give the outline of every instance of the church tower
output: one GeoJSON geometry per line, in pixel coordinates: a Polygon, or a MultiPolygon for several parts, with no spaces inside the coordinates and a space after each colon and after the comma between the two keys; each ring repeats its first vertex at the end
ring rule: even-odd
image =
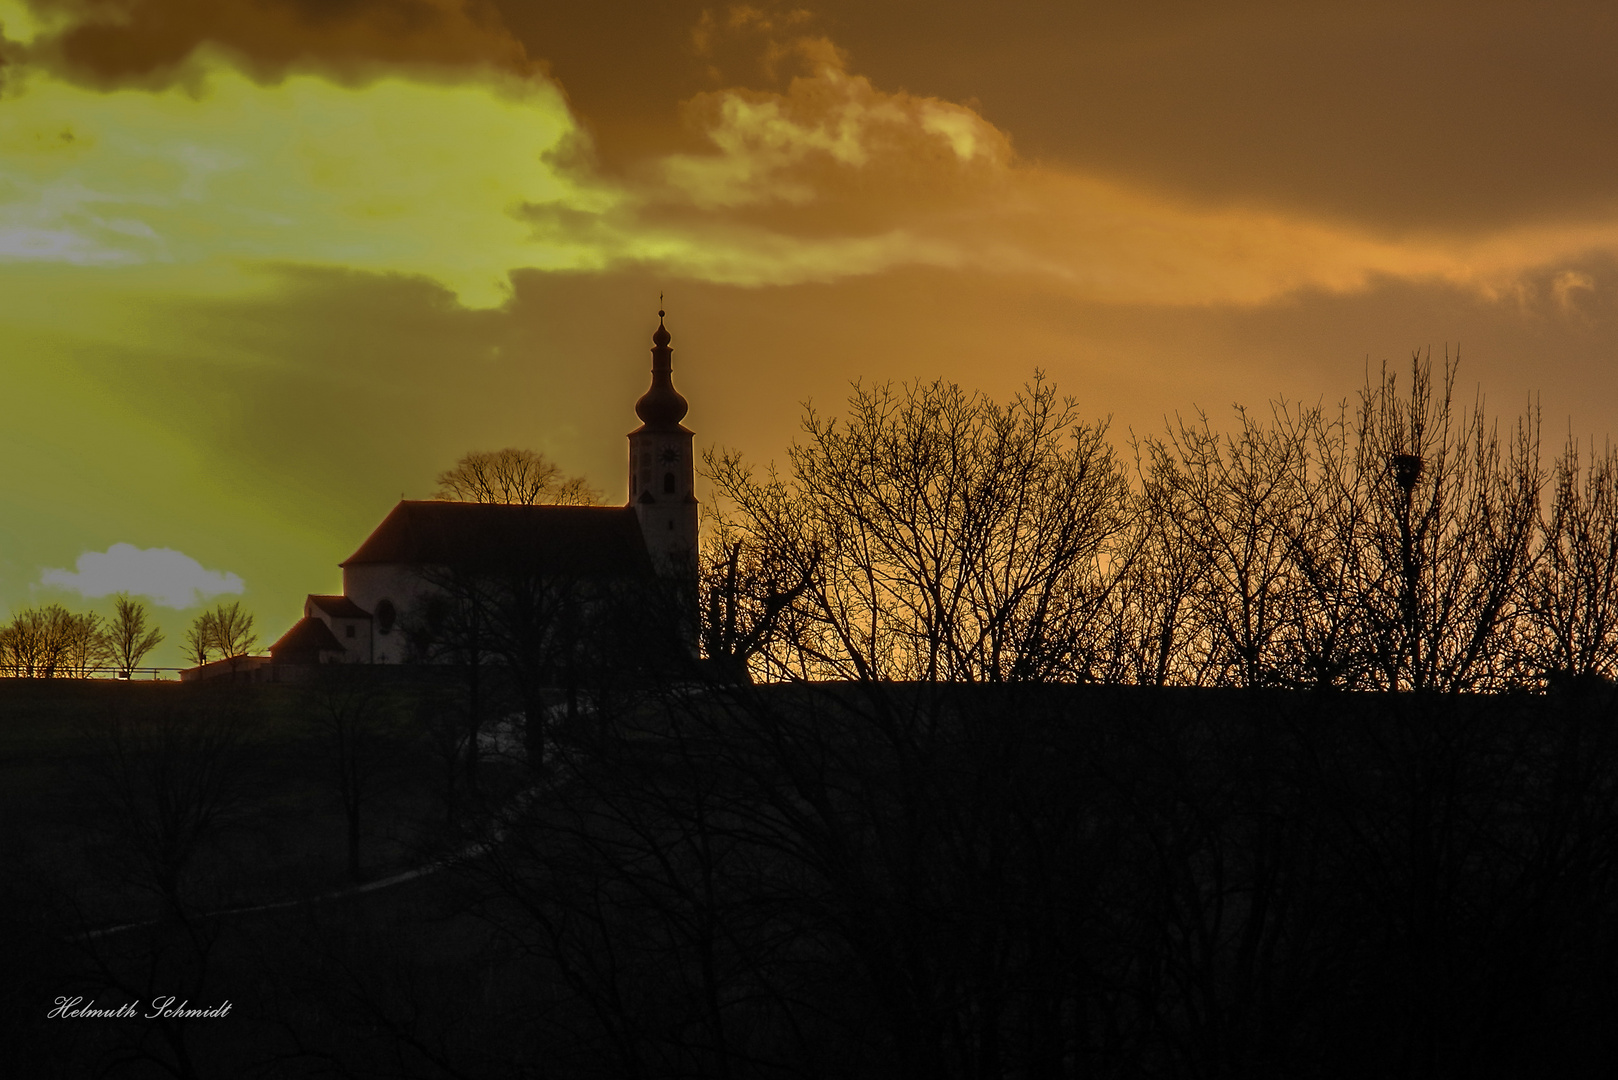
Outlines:
{"type": "Polygon", "coordinates": [[[660,325],[653,335],[651,386],[634,407],[643,424],[629,434],[629,500],[637,515],[646,545],[659,574],[695,585],[697,573],[698,508],[694,492],[693,432],[680,423],[689,408],[686,400],[673,388],[671,336],[662,322],[666,312],[659,310],[660,325]]]}

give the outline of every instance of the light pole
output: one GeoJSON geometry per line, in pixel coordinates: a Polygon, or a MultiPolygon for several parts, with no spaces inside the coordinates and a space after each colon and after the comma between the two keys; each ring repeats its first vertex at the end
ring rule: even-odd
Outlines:
{"type": "Polygon", "coordinates": [[[1414,489],[1422,474],[1424,463],[1420,455],[1396,452],[1390,460],[1394,480],[1402,494],[1399,509],[1402,585],[1401,605],[1410,663],[1410,683],[1412,689],[1424,689],[1425,680],[1420,633],[1418,585],[1419,579],[1411,520],[1414,489]]]}

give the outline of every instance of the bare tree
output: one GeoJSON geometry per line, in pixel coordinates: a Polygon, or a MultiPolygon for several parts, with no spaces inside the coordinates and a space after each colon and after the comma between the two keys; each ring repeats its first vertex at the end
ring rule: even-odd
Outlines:
{"type": "Polygon", "coordinates": [[[1332,420],[1321,407],[1296,407],[1277,401],[1264,421],[1237,406],[1234,432],[1217,434],[1202,413],[1196,423],[1177,422],[1161,437],[1145,440],[1138,520],[1145,522],[1144,555],[1128,592],[1144,597],[1163,595],[1145,638],[1155,647],[1142,682],[1258,687],[1342,685],[1350,666],[1354,603],[1344,571],[1355,564],[1364,539],[1362,500],[1353,485],[1352,454],[1342,416],[1332,420]]]}
{"type": "Polygon", "coordinates": [[[253,616],[241,609],[240,601],[227,605],[222,603],[214,609],[212,626],[215,646],[223,658],[230,663],[232,675],[236,672],[239,660],[250,653],[259,640],[253,628],[253,616]]]}
{"type": "Polygon", "coordinates": [[[564,477],[559,467],[537,452],[513,447],[496,451],[473,451],[461,458],[455,466],[439,475],[434,497],[439,499],[485,503],[520,504],[600,505],[601,496],[582,476],[564,477]]]}
{"type": "Polygon", "coordinates": [[[68,614],[62,625],[61,673],[70,677],[87,678],[111,659],[110,643],[103,629],[101,618],[94,613],[68,614]]]}
{"type": "Polygon", "coordinates": [[[1185,659],[1192,650],[1188,637],[1198,631],[1189,611],[1194,601],[1198,572],[1191,550],[1176,541],[1178,530],[1166,519],[1173,514],[1172,488],[1165,490],[1150,479],[1135,496],[1130,528],[1116,562],[1109,606],[1091,652],[1089,668],[1096,682],[1162,686],[1172,682],[1197,681],[1196,675],[1185,670],[1185,659]]]}
{"type": "Polygon", "coordinates": [[[26,609],[15,614],[10,623],[0,629],[0,671],[20,678],[87,677],[107,658],[107,643],[102,633],[100,619],[92,613],[75,614],[55,603],[39,609],[26,609]]]}
{"type": "Polygon", "coordinates": [[[1294,582],[1289,539],[1300,513],[1303,494],[1296,482],[1306,445],[1277,424],[1263,425],[1238,408],[1236,432],[1223,437],[1213,433],[1204,414],[1197,425],[1181,423],[1162,440],[1149,443],[1156,467],[1155,487],[1171,487],[1170,512],[1156,515],[1168,532],[1167,541],[1187,551],[1196,567],[1195,616],[1207,654],[1205,667],[1219,684],[1254,687],[1281,681],[1275,655],[1288,627],[1294,582]]]}
{"type": "Polygon", "coordinates": [[[123,594],[115,598],[115,615],[105,631],[112,658],[118,667],[123,678],[128,678],[141,661],[161,643],[164,637],[157,627],[148,628],[146,624],[146,611],[144,605],[123,594]]]}
{"type": "Polygon", "coordinates": [[[1301,495],[1296,514],[1286,525],[1293,589],[1286,600],[1291,614],[1277,660],[1284,685],[1314,688],[1357,688],[1367,685],[1363,618],[1358,594],[1368,545],[1370,511],[1364,485],[1379,478],[1362,476],[1354,467],[1356,449],[1351,439],[1348,406],[1344,402],[1333,417],[1320,408],[1277,414],[1286,436],[1305,447],[1295,459],[1300,470],[1297,482],[1301,495]]]}
{"type": "MultiPolygon", "coordinates": [[[[795,563],[772,548],[748,542],[732,525],[716,515],[708,515],[715,524],[700,553],[699,576],[702,651],[723,681],[733,683],[752,681],[749,660],[772,648],[786,616],[811,584],[820,560],[811,548],[808,559],[795,563]]],[[[718,467],[718,462],[710,457],[710,468],[718,467]]]]}
{"type": "Polygon", "coordinates": [[[240,659],[250,654],[258,640],[253,624],[253,615],[242,610],[240,602],[234,601],[228,604],[221,603],[197,616],[185,636],[186,658],[197,666],[205,665],[214,656],[230,662],[231,674],[235,675],[240,659]]]}
{"type": "Polygon", "coordinates": [[[1555,466],[1550,517],[1541,533],[1536,564],[1528,584],[1522,652],[1528,676],[1534,679],[1569,679],[1612,678],[1618,671],[1618,453],[1609,445],[1599,457],[1592,449],[1588,465],[1582,468],[1579,444],[1571,439],[1555,466]]]}
{"type": "Polygon", "coordinates": [[[213,629],[213,612],[205,611],[199,615],[188,628],[185,635],[185,658],[197,667],[207,664],[217,650],[213,629]]]}
{"type": "MultiPolygon", "coordinates": [[[[778,567],[779,586],[796,598],[778,614],[754,664],[770,677],[994,681],[1084,677],[1081,660],[1108,592],[1102,557],[1124,528],[1126,485],[1100,424],[1082,424],[1075,405],[1039,376],[1005,407],[946,382],[868,389],[855,385],[846,420],[824,419],[811,409],[804,419],[805,442],[792,446],[790,482],[772,473],[761,483],[737,455],[707,455],[705,472],[715,485],[719,520],[728,537],[778,567]]],[[[728,557],[710,566],[728,574],[728,557]]]]}
{"type": "Polygon", "coordinates": [[[1538,415],[1530,409],[1503,441],[1496,424],[1486,419],[1481,399],[1466,413],[1454,401],[1457,362],[1446,356],[1440,382],[1434,382],[1431,360],[1413,357],[1409,395],[1400,394],[1394,374],[1384,369],[1379,380],[1363,390],[1354,466],[1366,504],[1367,540],[1356,569],[1356,598],[1365,621],[1364,636],[1374,683],[1384,689],[1459,690],[1498,686],[1505,680],[1512,626],[1531,567],[1541,482],[1538,415]]]}
{"type": "Polygon", "coordinates": [[[226,659],[235,659],[248,654],[257,643],[257,636],[253,629],[253,615],[243,611],[239,601],[227,605],[221,604],[214,609],[213,629],[215,645],[226,659]]]}
{"type": "Polygon", "coordinates": [[[39,677],[54,667],[43,630],[41,612],[28,609],[16,613],[9,624],[0,630],[0,660],[7,674],[19,677],[39,677]]]}
{"type": "Polygon", "coordinates": [[[1151,523],[1141,543],[1143,580],[1131,580],[1125,593],[1138,599],[1164,592],[1157,621],[1123,607],[1119,615],[1141,626],[1120,638],[1137,650],[1149,639],[1160,646],[1145,680],[1199,685],[1276,686],[1464,690],[1508,685],[1534,551],[1540,482],[1537,416],[1529,410],[1505,438],[1479,402],[1466,412],[1454,400],[1456,362],[1447,360],[1436,385],[1430,360],[1416,356],[1407,393],[1387,368],[1365,386],[1355,412],[1276,406],[1264,423],[1238,408],[1235,431],[1215,434],[1205,416],[1146,442],[1138,520],[1151,523]],[[1185,595],[1170,586],[1188,574],[1191,587],[1185,595]]]}

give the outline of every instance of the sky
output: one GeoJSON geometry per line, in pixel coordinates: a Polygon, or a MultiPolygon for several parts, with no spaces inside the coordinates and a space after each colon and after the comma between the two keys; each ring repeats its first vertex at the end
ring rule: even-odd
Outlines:
{"type": "Polygon", "coordinates": [[[1004,400],[1040,370],[1126,446],[1201,408],[1219,425],[1235,405],[1351,400],[1372,370],[1423,351],[1461,356],[1460,388],[1505,418],[1538,407],[1548,445],[1618,433],[1618,7],[1592,3],[1266,3],[840,0],[808,5],[480,0],[0,0],[0,616],[46,602],[105,612],[119,590],[142,596],[170,637],[152,662],[178,665],[180,633],[203,606],[240,599],[268,645],[297,619],[306,593],[341,591],[339,567],[399,497],[427,498],[435,475],[471,449],[533,448],[622,501],[627,445],[661,295],[698,447],[736,447],[760,463],[783,458],[807,401],[835,413],[853,382],[947,378],[1004,400]]]}

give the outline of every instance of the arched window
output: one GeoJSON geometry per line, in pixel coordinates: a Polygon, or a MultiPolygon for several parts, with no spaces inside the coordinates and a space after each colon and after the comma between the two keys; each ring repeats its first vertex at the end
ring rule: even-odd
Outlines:
{"type": "Polygon", "coordinates": [[[664,492],[667,494],[672,494],[676,492],[676,480],[674,472],[666,472],[664,479],[664,492]]]}
{"type": "Polygon", "coordinates": [[[376,626],[380,633],[387,634],[394,624],[397,615],[395,607],[389,599],[382,599],[376,604],[373,614],[376,626]]]}

